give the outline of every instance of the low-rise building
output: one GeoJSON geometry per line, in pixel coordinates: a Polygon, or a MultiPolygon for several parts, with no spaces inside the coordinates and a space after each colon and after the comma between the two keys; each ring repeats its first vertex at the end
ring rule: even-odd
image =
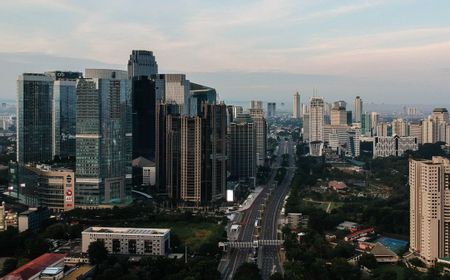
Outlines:
{"type": "Polygon", "coordinates": [[[38,231],[41,227],[43,222],[47,220],[48,219],[50,215],[48,210],[49,209],[40,207],[38,208],[30,208],[30,209],[19,214],[18,221],[18,226],[19,232],[22,232],[28,230],[35,232],[38,231]]]}
{"type": "Polygon", "coordinates": [[[21,168],[21,178],[25,186],[22,191],[22,193],[30,203],[26,203],[31,206],[40,206],[45,207],[54,212],[59,212],[72,210],[74,207],[74,194],[75,176],[74,171],[68,168],[56,167],[44,164],[39,164],[35,165],[27,165],[21,168]]]}
{"type": "Polygon", "coordinates": [[[359,226],[360,225],[354,222],[349,221],[345,221],[341,223],[336,227],[336,229],[341,230],[346,230],[353,231],[358,229],[359,226]]]}
{"type": "Polygon", "coordinates": [[[328,187],[333,190],[338,191],[342,191],[346,189],[347,189],[347,185],[344,182],[338,181],[333,180],[328,183],[328,187]]]}
{"type": "Polygon", "coordinates": [[[87,254],[89,246],[92,242],[99,241],[103,242],[109,254],[132,255],[155,255],[164,256],[168,254],[170,249],[170,229],[138,228],[103,227],[91,227],[82,232],[82,252],[87,254]]]}
{"type": "MultiPolygon", "coordinates": [[[[65,254],[46,253],[29,262],[15,270],[11,272],[2,278],[2,280],[36,280],[40,279],[41,273],[50,267],[56,268],[57,267],[64,267],[64,260],[65,254]]],[[[50,270],[46,271],[50,273],[50,270]]],[[[49,279],[48,277],[43,279],[49,279]]],[[[59,277],[54,279],[60,279],[59,277]]]]}

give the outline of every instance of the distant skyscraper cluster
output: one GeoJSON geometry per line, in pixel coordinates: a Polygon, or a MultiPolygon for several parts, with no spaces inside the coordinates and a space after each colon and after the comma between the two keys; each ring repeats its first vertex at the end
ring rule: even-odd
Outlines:
{"type": "MultiPolygon", "coordinates": [[[[261,101],[252,101],[248,113],[239,106],[228,106],[218,100],[216,89],[192,82],[187,79],[185,74],[158,74],[158,65],[152,51],[133,50],[129,58],[126,71],[111,69],[86,69],[85,73],[56,71],[43,73],[25,73],[19,76],[17,91],[17,160],[18,164],[17,185],[26,179],[21,175],[27,173],[27,190],[39,190],[39,186],[32,179],[42,177],[41,167],[34,169],[28,167],[43,163],[52,163],[55,158],[75,158],[72,175],[64,179],[70,181],[62,190],[58,199],[72,201],[71,207],[93,208],[130,203],[133,187],[155,182],[150,191],[158,195],[167,196],[174,206],[200,207],[225,198],[228,182],[234,181],[252,185],[255,181],[257,167],[265,164],[267,140],[267,119],[276,116],[276,103],[268,103],[266,115],[261,101]]],[[[30,198],[37,207],[45,193],[34,192],[39,196],[30,198]]],[[[22,191],[24,196],[32,192],[22,191]]],[[[66,209],[60,205],[58,209],[66,209]]]]}

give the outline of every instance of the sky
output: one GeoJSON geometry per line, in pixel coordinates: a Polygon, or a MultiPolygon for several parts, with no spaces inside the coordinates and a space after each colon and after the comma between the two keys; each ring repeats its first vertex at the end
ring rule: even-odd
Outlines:
{"type": "Polygon", "coordinates": [[[221,98],[227,101],[245,101],[253,99],[290,103],[294,92],[299,91],[305,101],[314,89],[329,102],[342,99],[350,101],[359,94],[365,102],[397,104],[445,104],[450,96],[450,1],[396,0],[335,1],[317,0],[226,0],[173,0],[167,1],[117,0],[13,0],[0,3],[0,99],[15,99],[16,77],[22,72],[40,72],[50,70],[81,70],[92,67],[110,67],[125,69],[131,49],[148,49],[155,53],[161,73],[187,73],[188,79],[216,88],[221,98]]]}

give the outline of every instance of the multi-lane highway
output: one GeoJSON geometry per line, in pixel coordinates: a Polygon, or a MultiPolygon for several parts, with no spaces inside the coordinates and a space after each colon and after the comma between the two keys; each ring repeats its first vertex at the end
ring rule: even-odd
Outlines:
{"type": "MultiPolygon", "coordinates": [[[[283,145],[284,153],[289,155],[289,167],[287,167],[287,171],[283,180],[277,186],[274,190],[264,212],[262,227],[262,234],[261,238],[267,240],[273,240],[278,239],[277,228],[278,230],[278,221],[283,203],[289,188],[290,184],[295,172],[295,159],[293,145],[292,141],[290,140],[283,145]]],[[[258,262],[260,264],[261,272],[263,279],[268,279],[273,272],[277,271],[281,271],[282,268],[279,261],[278,255],[279,251],[279,247],[266,246],[259,249],[258,262]]]]}
{"type": "MultiPolygon", "coordinates": [[[[274,170],[269,181],[251,206],[241,214],[241,229],[239,234],[238,241],[243,242],[248,242],[253,241],[256,233],[255,223],[260,213],[263,209],[263,204],[270,191],[270,188],[273,184],[277,168],[280,166],[283,154],[293,155],[293,143],[290,141],[280,141],[277,157],[277,161],[273,167],[274,170]]],[[[265,209],[263,219],[261,230],[264,239],[277,239],[276,234],[277,222],[281,205],[287,192],[291,180],[293,175],[293,169],[289,168],[285,178],[278,186],[274,188],[265,209]]],[[[228,263],[222,274],[222,278],[228,280],[232,278],[237,269],[242,263],[246,262],[253,249],[231,249],[228,254],[228,263]]],[[[278,248],[266,248],[258,258],[264,257],[263,266],[268,265],[270,267],[265,274],[266,268],[262,269],[263,275],[269,275],[264,278],[268,278],[274,264],[279,267],[279,262],[277,256],[278,248]],[[269,261],[270,257],[273,260],[269,261]]],[[[290,166],[294,165],[292,155],[290,158],[290,166]]]]}

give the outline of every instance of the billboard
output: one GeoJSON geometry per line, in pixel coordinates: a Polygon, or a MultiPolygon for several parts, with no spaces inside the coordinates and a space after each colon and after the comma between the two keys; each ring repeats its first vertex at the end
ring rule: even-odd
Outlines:
{"type": "Polygon", "coordinates": [[[227,190],[226,197],[227,202],[233,202],[234,200],[234,190],[227,190]]]}

